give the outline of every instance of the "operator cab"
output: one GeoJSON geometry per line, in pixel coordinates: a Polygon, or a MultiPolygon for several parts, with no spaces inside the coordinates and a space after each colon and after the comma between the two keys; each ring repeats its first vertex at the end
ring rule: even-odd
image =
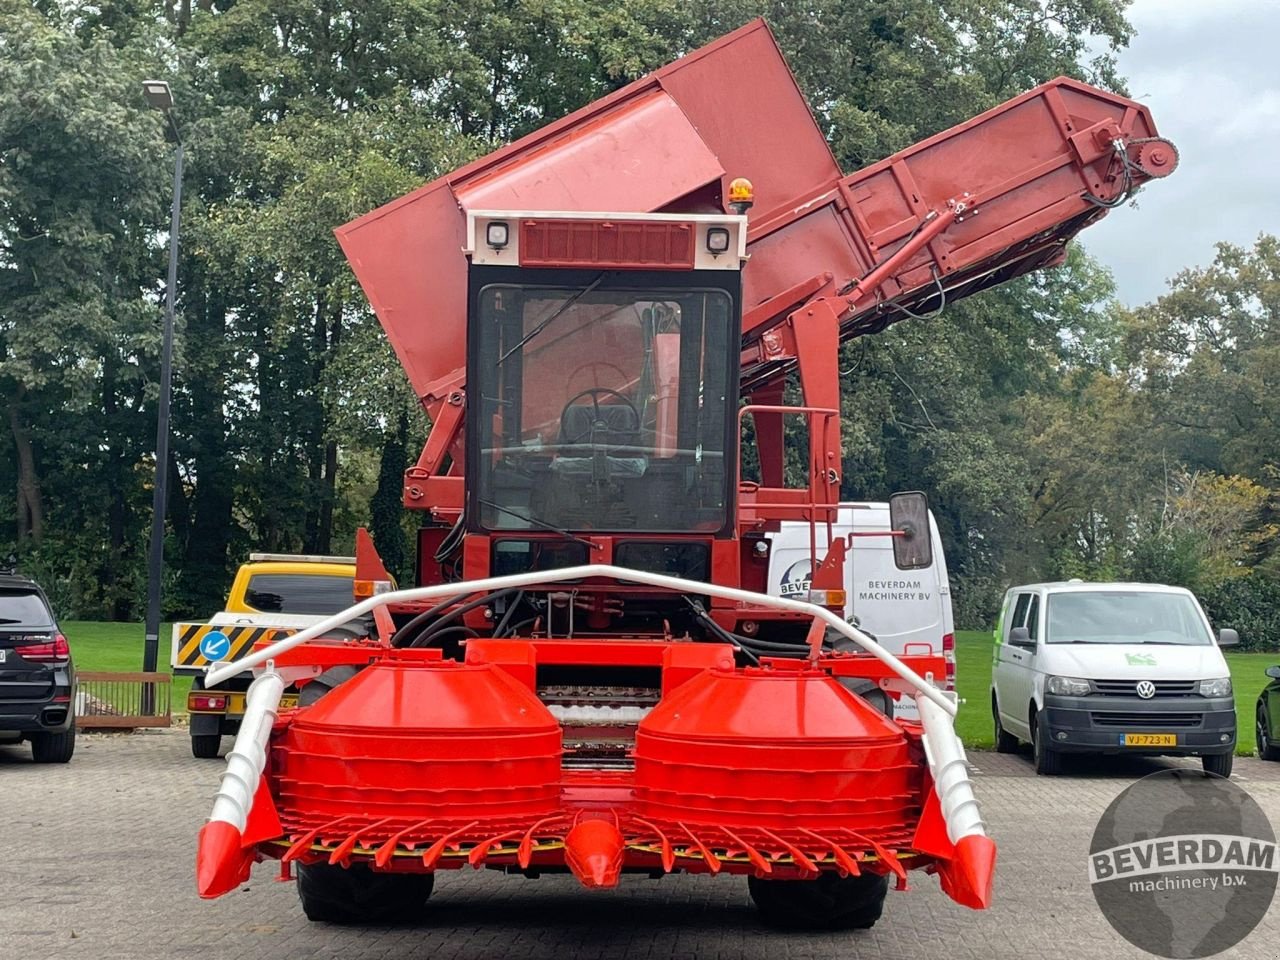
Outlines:
{"type": "Polygon", "coordinates": [[[708,539],[734,535],[740,326],[740,268],[745,256],[745,218],[721,215],[472,213],[469,217],[470,251],[467,384],[468,528],[496,537],[493,574],[587,562],[585,535],[700,535],[708,539]],[[534,545],[547,556],[535,564],[526,556],[534,545]]]}

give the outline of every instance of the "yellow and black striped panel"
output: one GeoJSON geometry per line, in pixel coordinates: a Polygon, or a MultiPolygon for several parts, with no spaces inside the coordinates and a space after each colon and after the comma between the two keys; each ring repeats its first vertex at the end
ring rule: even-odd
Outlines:
{"type": "Polygon", "coordinates": [[[254,644],[260,640],[268,641],[292,634],[295,630],[251,625],[220,625],[186,623],[175,626],[178,653],[175,666],[186,667],[203,667],[211,662],[201,653],[201,643],[208,634],[219,631],[229,639],[228,652],[217,659],[229,661],[236,660],[249,652],[254,644]]]}

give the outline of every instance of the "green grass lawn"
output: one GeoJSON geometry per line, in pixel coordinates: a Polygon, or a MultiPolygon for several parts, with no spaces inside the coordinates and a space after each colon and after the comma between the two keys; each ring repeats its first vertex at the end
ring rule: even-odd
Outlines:
{"type": "MultiPolygon", "coordinates": [[[[142,670],[144,646],[144,629],[143,624],[82,621],[62,621],[61,626],[69,640],[76,669],[83,671],[137,672],[142,670]]],[[[179,676],[172,680],[172,713],[185,715],[187,694],[192,678],[179,676]]],[[[169,673],[171,624],[163,624],[160,629],[160,645],[158,657],[158,670],[169,673]]]]}
{"type": "MultiPolygon", "coordinates": [[[[988,749],[993,747],[994,737],[990,703],[990,687],[993,641],[991,632],[958,631],[956,643],[958,693],[962,700],[957,720],[957,729],[966,745],[988,749]]],[[[1232,678],[1238,723],[1238,740],[1237,755],[1251,755],[1256,751],[1254,723],[1256,699],[1260,691],[1269,681],[1263,673],[1266,668],[1280,663],[1280,653],[1225,653],[1232,678]]]]}
{"type": "MultiPolygon", "coordinates": [[[[957,636],[957,687],[962,701],[956,727],[967,746],[990,749],[994,744],[989,697],[992,656],[992,636],[990,632],[958,631],[957,636]]],[[[143,656],[143,628],[142,624],[70,621],[62,624],[71,645],[75,662],[79,670],[132,672],[140,670],[143,656]]],[[[1254,714],[1257,695],[1268,682],[1263,672],[1267,666],[1280,664],[1280,653],[1227,653],[1226,657],[1231,671],[1239,723],[1238,754],[1255,753],[1254,714]]],[[[171,703],[175,714],[184,714],[191,677],[174,677],[171,703]]],[[[170,625],[164,624],[160,632],[159,669],[168,672],[170,625]]]]}

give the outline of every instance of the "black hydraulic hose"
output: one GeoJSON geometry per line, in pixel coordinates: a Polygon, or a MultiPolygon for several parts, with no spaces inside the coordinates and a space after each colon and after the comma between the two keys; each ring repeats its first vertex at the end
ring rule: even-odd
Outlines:
{"type": "Polygon", "coordinates": [[[753,649],[765,652],[794,653],[803,655],[808,653],[809,648],[807,643],[793,643],[766,641],[735,634],[730,634],[738,642],[753,649]]]}
{"type": "MultiPolygon", "coordinates": [[[[441,638],[454,633],[461,633],[468,638],[475,638],[480,635],[475,630],[464,625],[459,624],[443,628],[434,632],[429,639],[432,641],[431,646],[439,645],[441,638]]],[[[417,647],[420,645],[415,641],[413,646],[417,647]]]]}
{"type": "Polygon", "coordinates": [[[720,640],[727,643],[750,660],[753,665],[759,665],[759,658],[757,654],[740,643],[740,638],[726,630],[714,621],[700,605],[686,597],[686,600],[697,618],[703,621],[720,640]]]}
{"type": "Polygon", "coordinates": [[[505,636],[505,631],[516,610],[523,601],[525,595],[523,590],[520,590],[512,601],[493,634],[496,639],[505,636]]]}
{"type": "Polygon", "coordinates": [[[541,618],[540,614],[511,625],[509,631],[508,636],[516,636],[520,630],[526,627],[530,627],[538,623],[541,618]]]}
{"type": "Polygon", "coordinates": [[[460,515],[454,525],[442,540],[434,555],[435,562],[442,563],[458,549],[461,544],[464,533],[465,516],[460,515]]]}
{"type": "Polygon", "coordinates": [[[516,588],[509,588],[480,596],[467,602],[446,614],[423,629],[421,633],[413,639],[409,646],[414,647],[421,647],[426,646],[429,639],[458,617],[480,606],[490,602],[500,597],[516,592],[516,588]]]}
{"type": "Polygon", "coordinates": [[[471,596],[471,592],[465,592],[447,598],[424,612],[416,616],[397,631],[393,638],[393,647],[404,647],[411,646],[411,639],[414,631],[453,604],[471,596]]]}
{"type": "Polygon", "coordinates": [[[750,653],[766,655],[774,653],[804,656],[808,650],[808,643],[788,643],[762,640],[733,633],[717,623],[699,605],[692,601],[688,601],[696,616],[701,620],[723,641],[742,648],[750,653]]]}

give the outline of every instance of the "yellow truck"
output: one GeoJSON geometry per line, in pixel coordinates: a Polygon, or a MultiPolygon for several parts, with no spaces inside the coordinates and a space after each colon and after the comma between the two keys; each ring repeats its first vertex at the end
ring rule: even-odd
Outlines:
{"type": "MultiPolygon", "coordinates": [[[[249,672],[208,690],[203,683],[204,668],[214,662],[234,660],[250,650],[255,642],[289,634],[350,607],[354,601],[355,558],[255,553],[239,568],[228,596],[225,609],[206,621],[174,623],[171,644],[171,665],[175,674],[195,677],[187,701],[193,755],[198,758],[217,758],[223,736],[234,734],[238,729],[251,676],[249,672]]],[[[296,691],[286,692],[285,703],[296,699],[296,691]]]]}

